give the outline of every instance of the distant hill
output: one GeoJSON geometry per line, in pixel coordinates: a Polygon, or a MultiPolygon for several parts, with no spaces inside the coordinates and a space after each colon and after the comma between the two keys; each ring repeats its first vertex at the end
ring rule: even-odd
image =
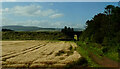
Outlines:
{"type": "Polygon", "coordinates": [[[43,28],[31,26],[3,26],[2,29],[10,29],[16,31],[31,31],[44,30],[56,30],[53,28],[43,28]]]}
{"type": "MultiPolygon", "coordinates": [[[[16,31],[61,31],[62,28],[44,28],[32,26],[14,26],[16,25],[12,26],[13,25],[9,26],[2,26],[2,29],[10,29],[16,31]]],[[[75,31],[79,31],[84,30],[79,28],[74,28],[75,31]]]]}

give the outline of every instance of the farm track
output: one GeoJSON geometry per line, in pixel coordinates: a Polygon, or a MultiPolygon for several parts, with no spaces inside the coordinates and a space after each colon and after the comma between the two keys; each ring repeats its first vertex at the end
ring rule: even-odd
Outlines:
{"type": "Polygon", "coordinates": [[[120,68],[119,65],[120,63],[112,60],[104,56],[103,56],[100,58],[93,53],[92,51],[87,48],[83,48],[86,49],[89,53],[89,57],[93,59],[92,60],[103,67],[112,67],[110,68],[115,67],[115,69],[118,68],[120,68]]]}
{"type": "Polygon", "coordinates": [[[2,60],[2,66],[5,67],[16,67],[14,68],[19,67],[17,68],[21,67],[25,67],[29,68],[36,67],[63,67],[67,64],[77,60],[81,57],[80,54],[75,51],[71,55],[67,55],[70,50],[69,49],[71,45],[73,49],[78,46],[75,43],[71,42],[66,42],[62,41],[58,42],[42,41],[32,41],[18,42],[20,41],[16,42],[12,41],[7,43],[7,41],[6,41],[1,45],[3,45],[3,49],[2,53],[3,52],[2,58],[1,62],[2,60]],[[60,53],[60,55],[55,55],[58,53],[60,53]],[[64,53],[59,52],[61,51],[64,51],[64,53]]]}
{"type": "Polygon", "coordinates": [[[101,58],[99,58],[94,54],[91,52],[90,53],[90,57],[97,63],[103,66],[104,67],[119,67],[119,65],[120,63],[112,60],[104,56],[100,59],[101,58]]]}

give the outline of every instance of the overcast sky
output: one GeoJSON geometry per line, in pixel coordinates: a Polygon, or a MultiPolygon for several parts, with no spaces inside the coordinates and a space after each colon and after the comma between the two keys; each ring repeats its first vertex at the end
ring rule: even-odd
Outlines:
{"type": "Polygon", "coordinates": [[[92,19],[97,13],[101,13],[103,12],[105,7],[108,5],[113,5],[117,6],[119,4],[116,2],[5,2],[3,3],[2,4],[2,9],[0,9],[1,12],[2,10],[2,24],[3,26],[8,25],[14,25],[31,26],[45,27],[60,28],[64,28],[62,27],[67,26],[75,28],[83,28],[85,26],[85,22],[89,19],[92,19]]]}

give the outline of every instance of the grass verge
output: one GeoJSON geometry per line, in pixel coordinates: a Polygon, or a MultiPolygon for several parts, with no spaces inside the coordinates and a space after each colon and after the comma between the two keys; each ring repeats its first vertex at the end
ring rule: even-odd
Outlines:
{"type": "Polygon", "coordinates": [[[101,66],[94,62],[90,57],[89,52],[85,47],[85,43],[83,43],[79,41],[77,42],[76,42],[78,46],[76,50],[78,51],[76,52],[79,52],[82,57],[83,55],[84,59],[85,57],[88,62],[88,67],[101,67],[101,66]]]}

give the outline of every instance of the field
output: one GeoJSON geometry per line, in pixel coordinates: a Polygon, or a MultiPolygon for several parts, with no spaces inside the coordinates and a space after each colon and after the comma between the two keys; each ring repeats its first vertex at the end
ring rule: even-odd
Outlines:
{"type": "Polygon", "coordinates": [[[43,41],[31,40],[27,41],[27,40],[25,41],[2,41],[2,67],[14,67],[12,68],[21,67],[28,67],[26,68],[33,67],[62,67],[66,66],[66,65],[78,60],[81,56],[76,50],[75,52],[75,50],[77,46],[74,42],[57,41],[43,41]]]}

